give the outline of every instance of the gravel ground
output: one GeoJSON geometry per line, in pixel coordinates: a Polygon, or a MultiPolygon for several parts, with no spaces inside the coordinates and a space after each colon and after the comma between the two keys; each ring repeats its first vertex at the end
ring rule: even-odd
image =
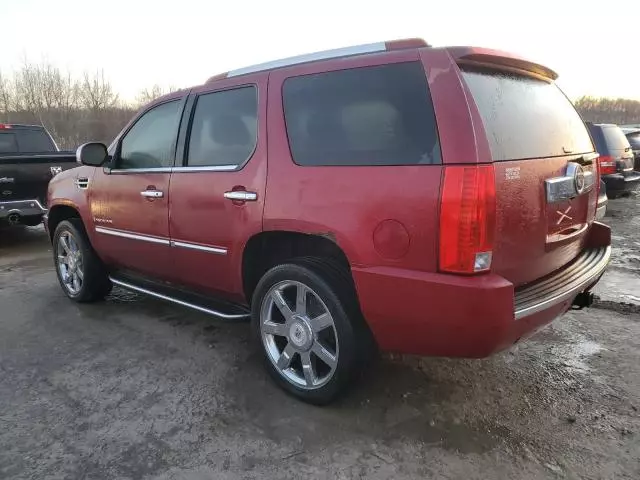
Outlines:
{"type": "Polygon", "coordinates": [[[119,291],[102,304],[78,306],[65,298],[54,276],[47,239],[41,228],[0,232],[0,479],[31,479],[120,478],[124,479],[383,478],[537,479],[541,478],[640,479],[640,313],[632,298],[640,292],[640,277],[638,197],[611,201],[607,222],[614,226],[615,257],[597,308],[568,314],[521,345],[483,361],[385,357],[347,398],[327,408],[311,407],[289,398],[268,380],[250,343],[247,324],[223,324],[194,312],[119,291]]]}

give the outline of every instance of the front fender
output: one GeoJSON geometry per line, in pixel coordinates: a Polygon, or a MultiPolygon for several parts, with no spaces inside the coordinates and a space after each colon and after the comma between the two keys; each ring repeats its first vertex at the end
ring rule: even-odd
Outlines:
{"type": "MultiPolygon", "coordinates": [[[[67,207],[76,210],[87,227],[92,221],[90,214],[89,201],[89,194],[91,186],[91,182],[95,173],[95,168],[83,166],[69,170],[65,171],[55,176],[49,183],[47,195],[47,201],[48,211],[45,222],[48,229],[51,228],[50,222],[56,217],[55,211],[61,207],[67,207]],[[87,180],[87,187],[79,186],[78,180],[83,180],[87,180]]],[[[87,228],[88,233],[91,229],[87,228]]]]}

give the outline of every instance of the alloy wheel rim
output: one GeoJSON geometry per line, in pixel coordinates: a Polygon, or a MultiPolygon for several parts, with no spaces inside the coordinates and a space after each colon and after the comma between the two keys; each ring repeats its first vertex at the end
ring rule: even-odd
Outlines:
{"type": "Polygon", "coordinates": [[[59,273],[65,287],[70,294],[77,295],[80,291],[82,287],[84,277],[83,260],[82,254],[79,246],[72,234],[68,232],[63,232],[60,236],[57,243],[57,262],[59,273]]]}
{"type": "Polygon", "coordinates": [[[270,360],[280,374],[290,383],[300,388],[311,390],[319,388],[327,384],[334,375],[339,360],[339,345],[334,320],[328,308],[316,292],[305,284],[295,281],[283,281],[271,287],[261,305],[260,324],[261,336],[264,347],[270,360]]]}

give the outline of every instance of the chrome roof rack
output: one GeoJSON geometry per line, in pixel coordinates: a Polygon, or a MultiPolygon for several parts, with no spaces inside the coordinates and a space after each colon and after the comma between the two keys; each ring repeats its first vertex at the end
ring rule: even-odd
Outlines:
{"type": "Polygon", "coordinates": [[[410,48],[420,48],[429,46],[423,39],[404,39],[394,41],[373,43],[328,50],[286,58],[237,69],[211,77],[207,81],[207,83],[221,79],[285,67],[306,63],[323,60],[365,54],[410,48]]]}

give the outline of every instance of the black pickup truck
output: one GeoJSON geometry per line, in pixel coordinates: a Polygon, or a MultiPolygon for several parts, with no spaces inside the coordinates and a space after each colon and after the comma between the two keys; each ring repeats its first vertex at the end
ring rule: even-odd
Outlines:
{"type": "Polygon", "coordinates": [[[77,166],[75,152],[61,152],[47,131],[42,126],[7,124],[0,123],[0,226],[23,224],[30,226],[39,225],[46,210],[46,196],[48,184],[52,177],[63,171],[77,166]]]}

